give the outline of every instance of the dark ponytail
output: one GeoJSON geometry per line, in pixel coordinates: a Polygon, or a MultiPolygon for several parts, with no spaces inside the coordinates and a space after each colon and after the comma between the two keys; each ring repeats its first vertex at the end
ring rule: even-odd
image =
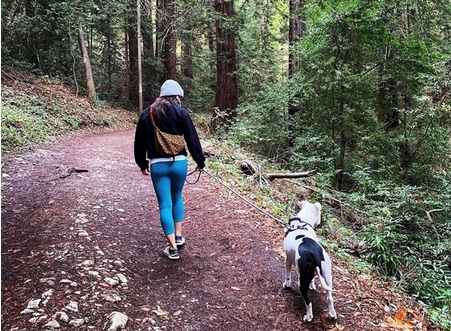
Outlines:
{"type": "Polygon", "coordinates": [[[165,96],[163,97],[157,97],[155,101],[152,103],[151,107],[153,111],[154,116],[161,120],[165,118],[165,113],[167,109],[169,109],[172,104],[180,105],[180,103],[179,99],[175,96],[165,96]]]}

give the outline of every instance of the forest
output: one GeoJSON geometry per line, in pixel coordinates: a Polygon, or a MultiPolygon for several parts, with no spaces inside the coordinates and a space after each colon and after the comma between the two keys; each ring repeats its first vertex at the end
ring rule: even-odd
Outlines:
{"type": "MultiPolygon", "coordinates": [[[[340,224],[362,241],[364,249],[361,258],[372,265],[375,271],[401,288],[425,305],[435,323],[445,329],[451,329],[451,149],[451,3],[447,0],[288,0],[155,0],[86,0],[82,1],[38,0],[3,0],[2,5],[2,66],[52,79],[72,88],[75,94],[88,97],[95,113],[104,102],[121,106],[137,114],[157,96],[161,83],[167,79],[176,79],[184,87],[186,107],[203,122],[212,136],[247,149],[278,168],[281,173],[314,171],[319,200],[327,193],[350,207],[365,222],[340,224]]],[[[13,149],[15,144],[14,135],[20,125],[17,112],[2,105],[2,152],[13,149]]]]}

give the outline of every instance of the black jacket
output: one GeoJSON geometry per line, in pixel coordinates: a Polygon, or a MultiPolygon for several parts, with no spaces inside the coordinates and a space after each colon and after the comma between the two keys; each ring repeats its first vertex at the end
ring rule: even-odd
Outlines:
{"type": "MultiPolygon", "coordinates": [[[[172,134],[183,135],[187,146],[190,153],[197,165],[201,169],[205,167],[205,159],[197,132],[188,112],[185,108],[176,105],[172,105],[165,112],[165,118],[161,120],[154,115],[155,123],[161,131],[172,134]]],[[[148,159],[159,158],[164,157],[155,151],[155,143],[154,132],[150,116],[150,108],[146,108],[140,115],[136,128],[134,146],[134,151],[135,161],[142,171],[149,168],[149,163],[148,159]]],[[[178,155],[187,155],[186,149],[183,149],[178,155]]]]}

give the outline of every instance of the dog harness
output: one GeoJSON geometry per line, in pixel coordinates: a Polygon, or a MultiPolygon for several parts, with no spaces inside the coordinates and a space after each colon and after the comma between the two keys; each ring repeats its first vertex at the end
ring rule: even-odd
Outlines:
{"type": "MultiPolygon", "coordinates": [[[[313,225],[312,227],[309,223],[303,221],[298,217],[292,217],[294,218],[290,218],[287,225],[287,230],[285,233],[285,238],[290,232],[298,230],[304,230],[308,231],[308,227],[306,226],[310,226],[314,231],[313,225]],[[290,225],[292,221],[299,221],[301,224],[295,228],[291,228],[290,225]]],[[[297,237],[296,239],[298,239],[297,237]]]]}
{"type": "Polygon", "coordinates": [[[296,221],[300,221],[298,222],[303,223],[296,228],[297,229],[307,228],[307,226],[309,226],[313,229],[314,229],[312,225],[304,221],[303,221],[298,217],[292,217],[294,218],[290,218],[288,222],[288,227],[290,226],[291,222],[296,221]]]}

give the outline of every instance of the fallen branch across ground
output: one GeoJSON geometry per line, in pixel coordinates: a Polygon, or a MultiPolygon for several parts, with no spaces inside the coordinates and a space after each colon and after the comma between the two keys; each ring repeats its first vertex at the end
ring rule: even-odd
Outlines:
{"type": "Polygon", "coordinates": [[[259,178],[264,180],[268,185],[270,181],[279,178],[299,178],[308,177],[316,171],[314,170],[302,172],[290,173],[270,173],[264,174],[261,166],[254,162],[250,160],[241,160],[239,163],[240,170],[247,175],[257,175],[259,178]]]}
{"type": "Polygon", "coordinates": [[[315,171],[315,170],[293,173],[270,173],[264,174],[261,166],[254,162],[248,159],[239,161],[239,167],[246,175],[255,176],[259,179],[260,183],[263,181],[269,186],[275,178],[280,178],[294,184],[305,188],[306,189],[319,193],[324,197],[329,205],[340,213],[341,217],[354,224],[361,226],[369,223],[367,220],[359,216],[360,215],[365,213],[352,207],[328,194],[322,190],[308,186],[303,185],[290,180],[288,179],[299,178],[303,178],[311,176],[315,171]],[[355,209],[358,213],[354,212],[355,209]]]}
{"type": "Polygon", "coordinates": [[[314,170],[310,171],[301,172],[293,173],[270,173],[266,174],[266,177],[270,180],[272,181],[273,179],[280,178],[299,178],[308,177],[316,171],[314,170]]]}

